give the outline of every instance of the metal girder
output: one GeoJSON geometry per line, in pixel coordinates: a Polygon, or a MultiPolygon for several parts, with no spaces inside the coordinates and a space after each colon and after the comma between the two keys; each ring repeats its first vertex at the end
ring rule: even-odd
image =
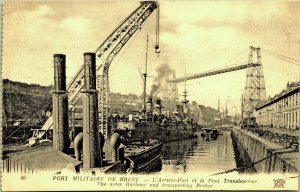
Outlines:
{"type": "Polygon", "coordinates": [[[177,78],[169,81],[171,83],[180,83],[189,80],[201,78],[209,76],[211,76],[215,75],[229,72],[234,71],[240,70],[248,68],[252,68],[254,67],[261,66],[261,64],[255,63],[249,63],[241,65],[238,66],[230,67],[222,69],[218,69],[210,71],[197,74],[191,75],[190,76],[177,78]]]}

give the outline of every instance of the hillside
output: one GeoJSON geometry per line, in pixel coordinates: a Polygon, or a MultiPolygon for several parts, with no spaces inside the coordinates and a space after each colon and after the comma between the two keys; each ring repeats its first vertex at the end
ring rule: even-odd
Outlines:
{"type": "Polygon", "coordinates": [[[211,107],[207,107],[202,105],[200,105],[198,106],[200,110],[202,113],[202,120],[208,123],[211,122],[215,121],[214,120],[214,118],[217,114],[217,110],[211,107]]]}
{"type": "MultiPolygon", "coordinates": [[[[11,81],[5,78],[3,81],[3,113],[4,123],[12,124],[16,121],[25,121],[29,118],[33,118],[37,111],[43,108],[47,103],[48,105],[51,101],[51,97],[50,93],[51,87],[36,85],[38,84],[29,84],[11,81]]],[[[51,110],[51,105],[49,105],[45,109],[44,113],[39,114],[36,118],[42,121],[45,117],[41,117],[41,114],[45,114],[47,110],[51,110]]]]}
{"type": "MultiPolygon", "coordinates": [[[[41,86],[37,84],[29,84],[11,81],[7,79],[3,79],[3,111],[4,109],[3,117],[4,123],[13,124],[17,121],[27,121],[30,117],[33,124],[41,124],[45,121],[46,117],[46,112],[52,110],[51,95],[52,86],[41,86]],[[33,116],[39,111],[40,111],[36,117],[33,116]]],[[[142,108],[142,99],[134,94],[128,94],[128,95],[117,93],[111,93],[110,97],[111,99],[111,113],[129,113],[133,111],[140,111],[142,108]]],[[[200,119],[208,123],[213,121],[213,119],[217,112],[216,110],[210,107],[206,107],[202,105],[198,105],[195,101],[190,104],[191,111],[200,119]]],[[[170,103],[166,103],[162,102],[163,105],[171,105],[170,103]]]]}

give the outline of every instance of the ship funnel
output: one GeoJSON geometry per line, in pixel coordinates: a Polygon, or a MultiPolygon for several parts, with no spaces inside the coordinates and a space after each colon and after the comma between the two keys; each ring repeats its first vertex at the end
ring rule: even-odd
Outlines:
{"type": "Polygon", "coordinates": [[[98,164],[102,165],[102,157],[100,144],[98,132],[98,106],[97,101],[96,80],[95,76],[96,70],[96,64],[95,53],[84,53],[84,78],[85,86],[83,87],[86,89],[82,91],[83,109],[83,168],[87,169],[96,167],[98,164]]]}
{"type": "Polygon", "coordinates": [[[161,100],[159,99],[156,100],[155,108],[157,112],[158,115],[161,115],[162,113],[162,109],[161,100]]]}
{"type": "Polygon", "coordinates": [[[177,113],[181,113],[182,112],[181,109],[181,105],[176,105],[176,111],[177,113]]]}
{"type": "Polygon", "coordinates": [[[68,127],[68,99],[66,89],[66,56],[62,54],[54,54],[54,91],[52,92],[53,112],[52,114],[53,118],[53,148],[57,149],[59,151],[66,153],[68,153],[68,151],[70,144],[68,133],[69,128],[68,127]]]}
{"type": "Polygon", "coordinates": [[[157,99],[156,104],[159,106],[161,106],[161,100],[159,99],[157,99]]]}

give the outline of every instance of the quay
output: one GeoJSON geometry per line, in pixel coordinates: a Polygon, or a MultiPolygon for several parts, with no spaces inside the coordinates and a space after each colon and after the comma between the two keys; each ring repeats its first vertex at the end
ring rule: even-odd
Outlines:
{"type": "MultiPolygon", "coordinates": [[[[298,173],[299,161],[299,150],[291,146],[286,146],[271,140],[263,136],[259,136],[256,132],[250,130],[242,129],[234,127],[232,131],[232,136],[234,147],[240,152],[239,156],[242,157],[242,164],[249,164],[253,163],[253,166],[256,172],[267,173],[298,173]]],[[[278,132],[277,128],[274,132],[278,132]]]]}
{"type": "Polygon", "coordinates": [[[236,127],[232,129],[232,137],[236,153],[238,154],[241,166],[251,163],[255,166],[253,171],[264,173],[298,173],[299,161],[299,130],[300,112],[299,108],[300,104],[300,82],[291,82],[287,84],[286,89],[265,101],[257,104],[248,118],[243,122],[241,126],[243,129],[236,127]]]}

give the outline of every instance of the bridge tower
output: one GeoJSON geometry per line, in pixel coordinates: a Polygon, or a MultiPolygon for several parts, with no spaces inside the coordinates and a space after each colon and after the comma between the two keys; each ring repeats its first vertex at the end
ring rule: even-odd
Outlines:
{"type": "Polygon", "coordinates": [[[248,60],[248,64],[253,64],[253,53],[256,52],[257,58],[256,64],[260,64],[259,65],[255,67],[247,68],[246,77],[246,83],[242,100],[242,118],[251,117],[253,116],[253,111],[260,101],[262,101],[266,100],[266,93],[264,77],[262,65],[260,48],[258,47],[256,48],[252,46],[249,46],[250,50],[248,60]]]}

